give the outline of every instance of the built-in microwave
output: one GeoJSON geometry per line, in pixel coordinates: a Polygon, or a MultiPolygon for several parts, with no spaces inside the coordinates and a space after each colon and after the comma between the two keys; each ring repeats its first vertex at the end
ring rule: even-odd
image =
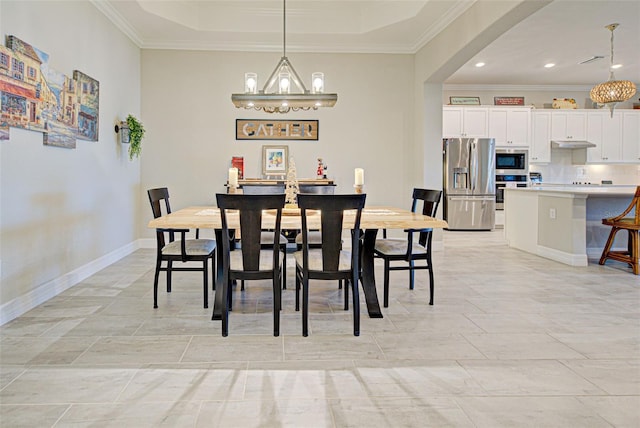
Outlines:
{"type": "Polygon", "coordinates": [[[525,149],[496,149],[495,160],[496,170],[496,174],[507,174],[512,175],[516,174],[521,175],[528,175],[529,166],[528,161],[528,151],[525,149]]]}

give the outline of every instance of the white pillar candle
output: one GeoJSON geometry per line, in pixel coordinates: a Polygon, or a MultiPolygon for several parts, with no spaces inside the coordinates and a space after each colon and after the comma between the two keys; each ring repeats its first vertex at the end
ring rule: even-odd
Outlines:
{"type": "Polygon", "coordinates": [[[229,168],[228,177],[228,183],[229,185],[234,187],[238,187],[238,169],[234,167],[233,168],[229,168]]]}
{"type": "Polygon", "coordinates": [[[361,168],[356,168],[354,172],[355,175],[354,182],[355,185],[364,185],[364,170],[361,168]]]}

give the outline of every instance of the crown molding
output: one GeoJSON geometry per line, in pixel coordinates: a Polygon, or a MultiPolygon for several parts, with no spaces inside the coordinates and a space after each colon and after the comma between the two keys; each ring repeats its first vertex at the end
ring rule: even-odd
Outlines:
{"type": "Polygon", "coordinates": [[[121,14],[117,12],[109,2],[98,0],[89,0],[92,5],[103,14],[121,31],[139,48],[143,48],[144,43],[139,35],[136,31],[121,14]]]}
{"type": "Polygon", "coordinates": [[[503,85],[489,84],[485,85],[479,84],[445,84],[443,86],[443,90],[465,90],[488,91],[561,91],[572,91],[579,92],[590,91],[593,85],[503,85]]]}

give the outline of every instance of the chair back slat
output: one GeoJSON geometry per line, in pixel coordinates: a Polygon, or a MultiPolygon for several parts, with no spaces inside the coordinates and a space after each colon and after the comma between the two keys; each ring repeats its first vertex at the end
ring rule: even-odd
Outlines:
{"type": "MultiPolygon", "coordinates": [[[[238,210],[240,218],[240,237],[244,271],[259,271],[260,258],[262,223],[263,210],[276,210],[276,220],[274,232],[274,251],[277,257],[281,224],[281,216],[285,201],[285,193],[281,194],[216,194],[217,205],[220,208],[223,236],[229,236],[229,231],[227,219],[227,210],[238,210]]],[[[230,251],[230,244],[229,239],[223,239],[223,259],[227,259],[230,251]]]]}
{"type": "MultiPolygon", "coordinates": [[[[158,218],[163,215],[170,214],[171,210],[169,200],[169,193],[168,188],[165,187],[159,188],[150,189],[147,191],[154,218],[158,218]],[[164,214],[163,212],[162,205],[164,205],[164,214]]],[[[157,247],[159,252],[166,244],[165,239],[165,234],[160,229],[156,229],[157,247]]],[[[173,242],[175,239],[175,235],[173,232],[169,232],[169,242],[173,242]]]]}
{"type": "Polygon", "coordinates": [[[312,194],[335,194],[335,185],[329,185],[307,184],[299,184],[299,193],[312,194]]]}
{"type": "MultiPolygon", "coordinates": [[[[418,201],[422,201],[422,215],[433,217],[435,217],[441,199],[442,191],[440,190],[436,190],[416,188],[413,191],[413,197],[411,212],[417,212],[418,205],[418,201]]],[[[426,246],[432,235],[431,231],[424,231],[419,234],[418,243],[423,246],[426,246]]]]}
{"type": "Polygon", "coordinates": [[[250,194],[285,194],[285,185],[283,184],[268,185],[254,184],[244,184],[242,187],[242,193],[247,195],[250,194]]]}
{"type": "Polygon", "coordinates": [[[307,210],[319,210],[321,214],[322,258],[324,272],[338,272],[344,217],[344,210],[357,210],[353,230],[358,232],[353,234],[352,245],[352,254],[356,260],[356,267],[359,253],[359,233],[362,210],[365,204],[366,194],[342,195],[298,194],[298,205],[301,209],[302,219],[303,247],[303,256],[304,264],[308,266],[308,243],[307,210]]]}

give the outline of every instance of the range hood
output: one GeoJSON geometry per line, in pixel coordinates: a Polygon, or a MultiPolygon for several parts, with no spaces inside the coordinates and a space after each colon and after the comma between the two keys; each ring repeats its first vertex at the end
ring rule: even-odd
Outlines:
{"type": "Polygon", "coordinates": [[[597,146],[595,144],[585,140],[551,140],[551,147],[561,149],[579,149],[592,148],[597,146]]]}

